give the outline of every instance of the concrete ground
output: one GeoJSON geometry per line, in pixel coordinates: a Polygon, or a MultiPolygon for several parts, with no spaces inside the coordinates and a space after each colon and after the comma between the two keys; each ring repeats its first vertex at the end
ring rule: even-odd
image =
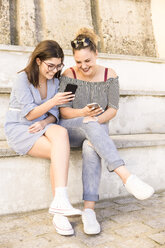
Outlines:
{"type": "MultiPolygon", "coordinates": [[[[118,198],[101,201],[96,205],[96,210],[98,219],[101,224],[102,231],[100,235],[90,236],[84,234],[82,222],[80,217],[69,218],[75,230],[75,235],[67,237],[58,235],[55,230],[54,226],[52,224],[52,216],[48,214],[47,209],[33,212],[1,216],[0,221],[0,248],[86,248],[90,247],[101,248],[161,248],[165,247],[165,192],[161,192],[156,194],[150,199],[143,201],[139,201],[132,197],[118,198]]],[[[82,208],[82,204],[75,206],[82,208]]]]}

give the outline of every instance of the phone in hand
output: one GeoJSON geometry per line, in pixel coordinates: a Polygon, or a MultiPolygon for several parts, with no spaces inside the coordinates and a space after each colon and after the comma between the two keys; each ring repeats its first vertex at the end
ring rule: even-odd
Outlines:
{"type": "Polygon", "coordinates": [[[88,107],[93,109],[93,110],[101,107],[100,106],[98,103],[91,103],[86,105],[88,106],[88,107]]]}
{"type": "Polygon", "coordinates": [[[64,92],[72,92],[72,94],[75,94],[76,91],[78,86],[74,84],[67,84],[65,89],[64,92]]]}

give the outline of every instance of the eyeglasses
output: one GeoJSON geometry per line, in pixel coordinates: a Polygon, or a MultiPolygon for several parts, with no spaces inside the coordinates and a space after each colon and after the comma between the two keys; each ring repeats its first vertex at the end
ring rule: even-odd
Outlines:
{"type": "Polygon", "coordinates": [[[44,61],[41,61],[47,65],[49,71],[53,71],[55,68],[57,71],[62,70],[62,69],[64,66],[64,64],[63,63],[56,65],[52,64],[48,64],[44,61]]]}
{"type": "Polygon", "coordinates": [[[89,46],[90,44],[91,43],[92,43],[89,38],[85,38],[81,39],[76,39],[72,41],[71,40],[71,44],[72,48],[85,47],[89,46]]]}

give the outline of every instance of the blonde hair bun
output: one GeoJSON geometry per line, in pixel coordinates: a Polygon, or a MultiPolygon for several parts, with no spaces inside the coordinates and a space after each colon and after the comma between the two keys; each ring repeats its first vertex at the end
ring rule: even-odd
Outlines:
{"type": "Polygon", "coordinates": [[[99,39],[99,38],[95,33],[92,28],[91,28],[84,27],[80,28],[76,34],[76,38],[74,39],[85,38],[89,38],[93,44],[97,47],[97,46],[99,39]]]}

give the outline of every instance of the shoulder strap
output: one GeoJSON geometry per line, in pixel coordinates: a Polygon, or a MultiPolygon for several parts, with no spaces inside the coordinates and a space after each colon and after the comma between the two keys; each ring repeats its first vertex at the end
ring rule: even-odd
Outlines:
{"type": "Polygon", "coordinates": [[[107,80],[108,72],[108,68],[105,68],[104,78],[104,82],[108,81],[107,80]]]}
{"type": "Polygon", "coordinates": [[[72,71],[74,78],[75,79],[77,79],[75,71],[71,66],[70,68],[72,71]]]}

